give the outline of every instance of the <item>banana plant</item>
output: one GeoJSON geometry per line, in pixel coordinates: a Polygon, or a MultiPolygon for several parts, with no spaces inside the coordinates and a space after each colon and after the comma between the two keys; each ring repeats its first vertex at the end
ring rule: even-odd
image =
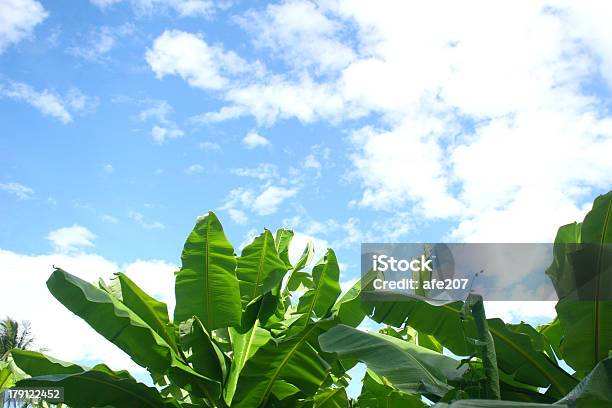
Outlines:
{"type": "Polygon", "coordinates": [[[554,261],[547,271],[555,286],[559,299],[556,308],[562,336],[557,337],[556,341],[560,355],[576,372],[577,376],[582,377],[608,356],[612,348],[612,272],[612,191],[595,199],[592,209],[585,217],[582,223],[573,223],[560,227],[556,236],[554,250],[554,261]]]}
{"type": "MultiPolygon", "coordinates": [[[[46,284],[54,297],[103,336],[129,355],[134,362],[148,370],[154,387],[139,383],[127,371],[114,371],[102,364],[90,368],[60,361],[40,353],[12,350],[12,359],[25,378],[16,383],[20,386],[64,386],[66,403],[74,407],[112,406],[117,407],[196,407],[333,406],[348,400],[344,386],[348,383],[347,371],[351,364],[342,365],[336,355],[322,351],[318,340],[319,336],[341,323],[358,326],[366,315],[358,305],[361,281],[340,299],[339,268],[335,253],[330,248],[308,274],[305,270],[314,253],[309,243],[301,258],[292,266],[288,254],[293,232],[281,228],[274,236],[267,228],[236,256],[217,216],[211,211],[198,220],[184,245],[181,268],[176,274],[176,307],[171,318],[165,304],[148,295],[125,274],[119,273],[109,282],[87,282],[59,268],[54,270],[46,284]],[[295,290],[300,288],[307,289],[300,297],[295,290]]],[[[6,370],[3,365],[0,369],[3,377],[6,370]]]]}
{"type": "Polygon", "coordinates": [[[435,305],[406,296],[399,301],[397,293],[365,299],[362,303],[363,308],[374,321],[388,325],[376,333],[366,333],[339,324],[320,336],[322,350],[336,353],[341,360],[364,362],[368,367],[359,401],[365,406],[422,406],[424,396],[438,407],[536,407],[555,406],[578,407],[612,407],[612,345],[612,253],[610,244],[612,240],[612,192],[597,198],[582,224],[568,224],[560,228],[553,251],[554,260],[547,273],[551,278],[560,299],[556,308],[559,315],[551,323],[535,328],[525,323],[508,325],[499,319],[486,319],[482,300],[471,295],[466,302],[435,305]],[[562,368],[561,358],[577,371],[571,374],[562,368]],[[441,352],[439,345],[463,359],[454,359],[441,352]],[[585,300],[585,287],[589,297],[585,300]]]}
{"type": "Polygon", "coordinates": [[[472,295],[467,301],[436,305],[411,298],[361,298],[362,290],[368,288],[378,273],[372,270],[341,297],[338,260],[331,249],[308,271],[314,251],[309,243],[294,265],[288,256],[293,234],[290,230],[264,231],[237,256],[217,217],[211,212],[199,219],[184,246],[181,269],[176,273],[176,306],[172,319],[165,304],[146,294],[126,275],[118,272],[112,282],[89,283],[57,268],[46,283],[53,296],[150,372],[154,388],[138,382],[125,371],[114,371],[102,364],[89,368],[53,359],[40,353],[15,350],[10,353],[11,366],[0,366],[0,382],[22,386],[64,386],[67,404],[76,407],[110,406],[119,407],[309,407],[368,407],[440,408],[555,407],[612,407],[612,308],[609,243],[612,239],[612,192],[597,198],[585,221],[560,227],[555,243],[552,263],[547,271],[558,293],[557,316],[552,322],[534,328],[526,323],[508,324],[499,319],[487,319],[482,299],[472,295]],[[347,395],[348,371],[360,361],[367,366],[360,397],[355,401],[347,395]],[[385,327],[369,332],[359,327],[366,316],[385,327]],[[585,276],[590,298],[581,301],[585,276]],[[572,374],[564,369],[562,360],[576,370],[572,374]]]}

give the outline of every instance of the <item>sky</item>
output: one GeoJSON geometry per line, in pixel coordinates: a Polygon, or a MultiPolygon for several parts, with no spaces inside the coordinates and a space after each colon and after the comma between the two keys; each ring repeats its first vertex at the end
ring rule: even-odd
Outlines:
{"type": "MultiPolygon", "coordinates": [[[[320,257],[327,246],[334,248],[341,263],[341,279],[344,289],[358,278],[360,242],[551,242],[559,226],[583,218],[594,198],[612,187],[612,6],[595,1],[454,2],[287,1],[277,3],[197,0],[95,0],[75,2],[23,0],[0,0],[0,261],[3,284],[0,314],[31,321],[40,343],[59,359],[84,362],[107,361],[112,368],[139,368],[51,297],[44,284],[54,264],[90,281],[123,270],[147,291],[173,306],[173,272],[179,264],[181,248],[198,215],[214,210],[237,251],[263,228],[289,227],[296,231],[294,255],[311,239],[320,257]]],[[[555,311],[549,304],[491,305],[488,313],[514,320],[551,317],[555,311]]]]}

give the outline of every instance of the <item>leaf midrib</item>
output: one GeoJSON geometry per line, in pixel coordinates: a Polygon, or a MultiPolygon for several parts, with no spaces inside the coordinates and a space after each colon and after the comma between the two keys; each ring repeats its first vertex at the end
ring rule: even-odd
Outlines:
{"type": "Polygon", "coordinates": [[[304,341],[308,336],[317,326],[315,323],[311,328],[306,331],[303,336],[299,340],[290,350],[277,367],[274,372],[264,391],[264,392],[257,406],[259,406],[265,402],[271,390],[274,383],[280,374],[280,372],[288,362],[291,357],[297,349],[304,341]]]}
{"type": "MultiPolygon", "coordinates": [[[[326,261],[318,281],[317,284],[313,298],[308,310],[307,317],[310,318],[315,305],[317,300],[320,293],[320,289],[323,283],[323,280],[325,276],[329,266],[329,259],[326,259],[326,261]]],[[[307,319],[306,322],[308,321],[307,319]]]]}
{"type": "Polygon", "coordinates": [[[207,316],[208,330],[212,330],[212,321],[211,323],[212,316],[212,312],[210,308],[210,300],[209,273],[210,273],[209,269],[210,261],[209,263],[210,251],[209,235],[210,227],[210,213],[207,218],[207,222],[205,234],[205,273],[204,286],[205,284],[204,292],[206,295],[206,310],[205,312],[207,316]]]}
{"type": "Polygon", "coordinates": [[[267,252],[268,235],[265,231],[264,233],[263,246],[261,252],[261,253],[258,264],[256,281],[254,287],[253,294],[251,298],[252,300],[256,297],[259,284],[261,277],[264,262],[267,252]]]}
{"type": "Polygon", "coordinates": [[[594,330],[595,334],[594,343],[594,366],[599,360],[599,350],[601,330],[599,321],[600,319],[600,305],[599,296],[601,272],[600,273],[603,248],[607,231],[610,214],[612,211],[612,199],[608,202],[608,207],[605,215],[603,228],[600,243],[597,265],[597,275],[595,293],[597,297],[595,303],[595,314],[594,323],[595,327],[594,330]]]}

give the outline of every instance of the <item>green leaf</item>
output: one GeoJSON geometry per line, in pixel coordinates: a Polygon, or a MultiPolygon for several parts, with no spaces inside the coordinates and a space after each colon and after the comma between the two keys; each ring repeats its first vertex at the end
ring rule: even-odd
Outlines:
{"type": "Polygon", "coordinates": [[[464,400],[456,401],[451,404],[447,404],[441,403],[434,405],[434,408],[498,408],[513,407],[538,408],[542,407],[591,408],[612,408],[612,358],[607,358],[601,362],[565,397],[553,404],[541,404],[522,402],[516,402],[485,400],[464,400]]]}
{"type": "Polygon", "coordinates": [[[536,348],[530,336],[522,332],[519,327],[505,324],[502,319],[487,319],[490,331],[494,338],[499,368],[512,376],[517,381],[541,387],[550,387],[549,392],[553,396],[558,398],[564,395],[576,385],[577,381],[560,367],[543,352],[536,348]]]}
{"type": "Polygon", "coordinates": [[[362,322],[366,315],[364,310],[361,305],[362,301],[361,299],[362,287],[368,288],[376,277],[377,273],[374,271],[370,271],[354,284],[345,294],[340,297],[332,309],[333,312],[338,318],[341,323],[353,327],[357,327],[362,322]]]}
{"type": "Polygon", "coordinates": [[[358,399],[360,408],[426,408],[427,406],[418,395],[405,393],[396,389],[383,377],[379,376],[371,370],[367,368],[363,381],[362,389],[358,399]]]}
{"type": "MultiPolygon", "coordinates": [[[[404,323],[417,330],[433,336],[444,346],[456,355],[467,356],[475,354],[475,345],[468,340],[478,337],[475,322],[471,316],[465,316],[461,313],[463,302],[458,302],[437,306],[405,296],[388,296],[381,293],[376,295],[376,300],[367,297],[363,305],[375,321],[401,327],[404,323]]],[[[506,325],[499,319],[488,319],[487,323],[494,340],[499,368],[512,376],[518,381],[541,387],[551,387],[550,391],[557,397],[563,396],[576,385],[577,381],[562,369],[542,351],[538,351],[533,345],[529,336],[506,325]]]]}
{"type": "Polygon", "coordinates": [[[572,266],[567,256],[579,247],[581,230],[581,224],[575,222],[559,227],[553,246],[553,263],[547,268],[546,273],[551,280],[560,299],[564,298],[574,290],[576,285],[574,273],[572,266]]]}
{"type": "Polygon", "coordinates": [[[465,304],[470,307],[471,311],[477,331],[477,337],[478,343],[477,345],[483,366],[485,377],[485,386],[484,393],[486,398],[495,399],[500,400],[500,393],[499,376],[497,364],[497,359],[494,341],[488,327],[482,297],[479,295],[470,294],[465,304]]]}
{"type": "Polygon", "coordinates": [[[559,358],[560,354],[559,348],[563,335],[559,319],[556,317],[552,322],[538,326],[537,331],[542,334],[546,340],[547,345],[545,345],[544,349],[547,354],[551,359],[555,358],[559,358]]]}
{"type": "Polygon", "coordinates": [[[239,281],[241,297],[243,308],[254,299],[278,285],[287,271],[287,268],[277,252],[273,236],[269,230],[265,229],[264,232],[254,239],[252,243],[246,246],[243,250],[241,255],[238,259],[237,264],[236,274],[239,281]]]}
{"type": "Polygon", "coordinates": [[[299,389],[293,385],[283,380],[277,380],[274,384],[272,390],[272,394],[280,401],[284,400],[299,393],[299,389]]]}
{"type": "Polygon", "coordinates": [[[163,373],[169,368],[174,358],[172,347],[161,337],[143,320],[123,303],[105,291],[83,280],[60,269],[56,269],[51,275],[47,282],[47,286],[55,298],[71,311],[83,319],[96,331],[127,353],[138,364],[158,373],[163,373]]]}
{"type": "Polygon", "coordinates": [[[317,338],[333,322],[327,321],[320,321],[309,324],[299,333],[279,341],[269,341],[261,347],[257,351],[246,363],[240,375],[234,399],[237,403],[236,407],[245,408],[264,406],[270,395],[277,380],[283,380],[297,387],[306,396],[314,395],[327,376],[330,368],[329,364],[320,356],[317,338]]]}
{"type": "Polygon", "coordinates": [[[121,301],[144,321],[178,353],[179,351],[176,343],[174,326],[170,321],[168,316],[167,305],[153,298],[147,294],[141,289],[123,273],[117,273],[116,276],[119,281],[121,290],[121,301]]]}
{"type": "Polygon", "coordinates": [[[268,331],[260,327],[256,324],[249,330],[245,333],[240,333],[235,329],[231,328],[230,333],[233,351],[233,358],[226,387],[224,391],[224,397],[227,404],[231,405],[237,386],[240,374],[247,360],[251,358],[261,347],[269,341],[272,337],[268,331]]]}
{"type": "Polygon", "coordinates": [[[314,401],[314,408],[344,408],[348,406],[348,398],[344,387],[338,387],[336,388],[331,388],[325,389],[319,392],[313,397],[314,401]]]}
{"type": "Polygon", "coordinates": [[[213,341],[211,337],[197,317],[182,323],[180,327],[181,336],[180,340],[181,346],[188,356],[187,361],[193,368],[197,372],[220,383],[224,382],[227,370],[223,354],[213,341]]]}
{"type": "Polygon", "coordinates": [[[569,299],[559,300],[556,306],[556,310],[559,318],[564,336],[563,337],[559,349],[561,357],[582,376],[598,361],[606,357],[612,348],[612,319],[608,318],[612,315],[612,306],[610,302],[577,301],[569,299]],[[599,316],[603,311],[605,316],[599,316]]]}
{"type": "Polygon", "coordinates": [[[459,379],[465,370],[457,368],[459,362],[451,358],[403,340],[377,333],[366,333],[345,325],[337,325],[319,337],[321,347],[324,351],[338,353],[339,358],[358,360],[364,363],[377,374],[386,378],[398,389],[405,392],[426,392],[441,396],[452,389],[446,381],[459,379]]]}
{"type": "Polygon", "coordinates": [[[610,274],[612,262],[612,252],[609,247],[612,242],[612,191],[604,195],[597,197],[590,212],[586,216],[582,224],[570,224],[560,228],[555,240],[554,257],[553,263],[547,271],[553,282],[560,300],[556,307],[563,334],[559,349],[562,358],[581,376],[588,372],[600,361],[607,357],[612,346],[612,319],[606,318],[612,314],[612,278],[610,274]],[[588,289],[588,300],[574,300],[573,296],[581,289],[588,289]],[[582,245],[571,245],[577,243],[582,245]]]}
{"type": "Polygon", "coordinates": [[[194,316],[198,317],[208,331],[221,328],[239,325],[241,316],[240,290],[236,276],[236,261],[233,248],[225,235],[221,224],[213,212],[209,212],[198,220],[192,232],[185,243],[182,255],[182,266],[176,277],[175,291],[176,295],[176,306],[174,314],[174,322],[178,323],[186,320],[194,316]]]}
{"type": "Polygon", "coordinates": [[[332,249],[328,249],[326,255],[314,266],[312,274],[313,278],[314,286],[300,297],[297,312],[308,317],[315,316],[320,318],[324,317],[334,304],[341,292],[339,281],[339,269],[335,253],[332,249]]]}
{"type": "Polygon", "coordinates": [[[396,327],[400,327],[405,324],[410,326],[421,332],[434,336],[438,341],[456,355],[467,356],[475,353],[474,345],[467,340],[476,336],[476,329],[474,324],[470,321],[466,324],[462,319],[461,311],[463,306],[463,302],[455,302],[438,306],[406,296],[400,296],[396,294],[378,293],[374,299],[366,291],[362,304],[367,314],[376,322],[383,323],[396,327]]]}
{"type": "Polygon", "coordinates": [[[289,258],[289,247],[295,233],[291,230],[285,229],[277,229],[275,239],[275,244],[277,252],[281,260],[284,262],[287,269],[292,268],[292,265],[289,258]]]}
{"type": "Polygon", "coordinates": [[[296,264],[292,269],[286,284],[286,287],[284,293],[286,296],[290,292],[296,291],[301,285],[307,288],[311,288],[313,285],[311,275],[305,272],[301,272],[311,261],[314,254],[314,248],[312,242],[308,241],[306,246],[301,256],[296,264]]]}
{"type": "Polygon", "coordinates": [[[5,357],[7,361],[0,360],[0,407],[2,407],[2,391],[9,388],[13,387],[15,383],[25,377],[24,371],[17,368],[9,355],[8,355],[5,357]]]}
{"type": "Polygon", "coordinates": [[[162,397],[156,389],[137,382],[125,371],[116,372],[101,364],[91,369],[69,374],[48,374],[21,380],[16,385],[20,387],[64,387],[64,400],[67,405],[75,407],[103,407],[110,406],[118,408],[132,408],[136,406],[144,408],[167,408],[172,407],[177,408],[181,406],[175,399],[162,397]]]}
{"type": "Polygon", "coordinates": [[[490,400],[471,400],[462,400],[456,401],[450,404],[442,403],[435,404],[432,408],[543,408],[548,407],[567,408],[567,405],[557,405],[533,403],[490,400]]]}
{"type": "Polygon", "coordinates": [[[558,402],[558,404],[566,404],[571,407],[581,407],[590,408],[588,407],[608,408],[612,407],[612,358],[607,358],[599,363],[568,395],[558,402]]]}
{"type": "Polygon", "coordinates": [[[71,363],[62,361],[38,352],[14,349],[10,352],[15,365],[26,374],[33,377],[54,374],[70,374],[79,373],[85,371],[84,367],[71,363]]]}

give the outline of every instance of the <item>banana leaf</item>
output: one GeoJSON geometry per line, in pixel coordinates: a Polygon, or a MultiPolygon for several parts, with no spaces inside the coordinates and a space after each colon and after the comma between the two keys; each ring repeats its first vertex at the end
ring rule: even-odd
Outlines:
{"type": "Polygon", "coordinates": [[[176,306],[173,320],[177,324],[194,316],[198,317],[208,331],[220,328],[240,325],[241,317],[241,306],[239,285],[236,276],[236,259],[233,248],[225,235],[221,224],[213,212],[209,212],[198,220],[192,232],[185,243],[182,255],[182,266],[176,275],[175,291],[176,295],[176,306]]]}

